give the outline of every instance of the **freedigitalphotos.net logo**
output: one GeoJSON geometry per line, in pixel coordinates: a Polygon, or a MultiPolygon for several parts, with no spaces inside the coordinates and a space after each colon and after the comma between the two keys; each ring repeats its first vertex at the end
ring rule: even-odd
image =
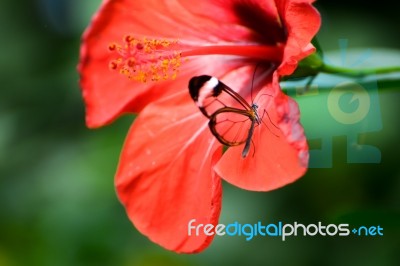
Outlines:
{"type": "Polygon", "coordinates": [[[219,224],[215,225],[211,224],[196,223],[196,219],[193,219],[188,222],[188,236],[195,236],[204,235],[211,236],[215,235],[220,236],[244,236],[247,242],[257,236],[264,237],[280,237],[282,241],[285,241],[287,237],[306,236],[315,236],[319,235],[324,237],[357,235],[358,236],[370,236],[374,237],[379,236],[383,236],[383,229],[380,225],[374,226],[365,226],[351,227],[347,223],[323,225],[321,221],[316,224],[311,224],[305,225],[301,223],[294,222],[293,224],[280,222],[274,223],[264,224],[260,221],[254,224],[234,222],[229,224],[219,224]]]}

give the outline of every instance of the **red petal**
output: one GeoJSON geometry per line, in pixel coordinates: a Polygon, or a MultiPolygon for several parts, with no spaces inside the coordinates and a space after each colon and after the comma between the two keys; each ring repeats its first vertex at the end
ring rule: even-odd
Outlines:
{"type": "Polygon", "coordinates": [[[221,206],[221,184],[220,179],[211,168],[221,156],[221,146],[210,133],[207,125],[208,121],[198,110],[186,91],[181,93],[148,105],[138,116],[131,129],[125,143],[116,177],[116,183],[118,195],[125,208],[130,219],[139,231],[161,246],[174,251],[188,253],[200,251],[209,245],[213,237],[202,234],[198,236],[188,236],[188,222],[195,218],[197,223],[204,223],[217,224],[221,206]]]}
{"type": "Polygon", "coordinates": [[[211,26],[211,33],[209,29],[205,30],[203,36],[213,35],[218,36],[224,36],[225,41],[238,42],[255,42],[270,45],[274,45],[279,42],[283,42],[285,38],[284,34],[278,20],[278,11],[273,1],[259,1],[255,0],[239,1],[225,0],[217,1],[213,0],[207,1],[202,0],[193,5],[192,1],[181,1],[186,9],[200,17],[212,19],[213,23],[219,25],[219,27],[211,26]]]}
{"type": "Polygon", "coordinates": [[[307,169],[308,161],[308,148],[303,129],[299,123],[299,111],[296,102],[281,92],[280,89],[273,89],[269,85],[269,89],[261,91],[259,95],[272,95],[278,93],[274,98],[266,96],[259,98],[259,111],[265,109],[267,113],[260,114],[263,118],[263,123],[256,128],[252,138],[253,144],[247,157],[243,159],[241,155],[244,146],[233,147],[229,148],[214,168],[217,173],[224,179],[234,185],[244,189],[258,191],[266,191],[278,188],[295,181],[304,174],[307,169]],[[280,130],[275,128],[276,125],[280,130]]]}
{"type": "MultiPolygon", "coordinates": [[[[176,80],[163,81],[157,82],[141,83],[130,80],[124,76],[108,69],[106,60],[98,60],[88,64],[80,63],[81,81],[80,81],[86,108],[86,123],[88,127],[93,128],[102,126],[111,122],[119,116],[124,113],[138,112],[148,104],[167,95],[180,91],[187,91],[188,81],[192,76],[198,75],[204,73],[213,73],[214,75],[221,76],[235,68],[241,62],[226,62],[218,55],[213,57],[201,57],[193,59],[185,63],[184,67],[176,80]]],[[[90,56],[84,57],[82,58],[90,58],[90,56]]]]}
{"type": "Polygon", "coordinates": [[[279,74],[282,76],[292,74],[296,67],[299,61],[315,51],[314,47],[310,43],[312,39],[318,31],[321,24],[321,17],[319,13],[311,4],[314,0],[276,0],[279,12],[285,25],[288,35],[285,47],[283,62],[279,68],[279,74]]]}
{"type": "MultiPolygon", "coordinates": [[[[108,66],[114,55],[108,51],[108,46],[112,43],[120,41],[125,35],[130,34],[141,37],[167,38],[174,39],[196,45],[211,43],[242,41],[254,33],[250,30],[235,24],[231,21],[234,17],[233,11],[216,5],[214,1],[202,1],[194,6],[192,1],[185,1],[177,2],[153,0],[144,1],[122,0],[105,1],[98,12],[94,17],[90,26],[86,31],[83,36],[78,69],[81,75],[80,83],[86,105],[86,119],[88,127],[97,127],[111,122],[120,115],[126,112],[138,112],[149,103],[158,99],[168,94],[172,94],[181,89],[186,90],[187,82],[191,76],[207,73],[218,76],[221,72],[218,67],[226,61],[216,56],[198,59],[192,59],[182,65],[181,72],[186,73],[186,77],[179,75],[177,81],[140,84],[130,80],[115,71],[111,71],[108,66]],[[218,17],[212,11],[218,10],[218,17]]],[[[224,70],[228,67],[224,66],[224,70]]]]}

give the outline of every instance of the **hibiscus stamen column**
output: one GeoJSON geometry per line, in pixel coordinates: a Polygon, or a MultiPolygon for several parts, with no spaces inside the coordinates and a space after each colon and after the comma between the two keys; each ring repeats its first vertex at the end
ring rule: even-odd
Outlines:
{"type": "Polygon", "coordinates": [[[173,79],[177,77],[183,58],[194,56],[221,55],[234,56],[238,56],[271,62],[281,62],[284,48],[280,45],[272,46],[260,45],[256,44],[220,45],[194,46],[184,45],[175,40],[161,40],[144,38],[140,40],[129,35],[124,38],[124,45],[115,44],[115,43],[109,45],[109,50],[118,54],[118,58],[110,61],[109,65],[110,69],[115,70],[133,80],[141,82],[154,81],[173,79]]]}

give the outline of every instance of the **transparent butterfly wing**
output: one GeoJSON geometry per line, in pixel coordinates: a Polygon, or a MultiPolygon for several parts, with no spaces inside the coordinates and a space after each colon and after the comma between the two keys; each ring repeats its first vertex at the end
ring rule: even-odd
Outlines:
{"type": "Polygon", "coordinates": [[[236,146],[246,143],[242,153],[242,157],[246,157],[249,151],[252,136],[256,122],[259,125],[259,119],[257,113],[257,105],[250,106],[241,96],[216,78],[205,75],[191,78],[189,85],[189,91],[191,96],[203,114],[209,118],[209,127],[213,135],[223,144],[227,146],[236,146]]]}
{"type": "Polygon", "coordinates": [[[212,115],[209,122],[209,126],[212,133],[219,141],[225,145],[230,146],[235,146],[240,145],[246,142],[250,136],[249,137],[249,132],[255,118],[252,112],[229,107],[225,107],[218,110],[212,115]]]}

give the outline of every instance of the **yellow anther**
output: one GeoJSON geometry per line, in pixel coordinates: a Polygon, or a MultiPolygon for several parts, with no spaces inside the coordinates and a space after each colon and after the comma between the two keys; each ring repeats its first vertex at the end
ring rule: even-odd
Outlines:
{"type": "Polygon", "coordinates": [[[110,61],[109,65],[110,69],[115,70],[133,80],[141,82],[146,82],[149,80],[155,81],[162,80],[175,79],[178,73],[178,69],[181,63],[180,53],[178,50],[180,46],[177,41],[150,39],[137,39],[130,35],[126,35],[123,40],[126,43],[122,46],[114,43],[110,44],[108,48],[109,50],[118,54],[118,58],[110,61]]]}

